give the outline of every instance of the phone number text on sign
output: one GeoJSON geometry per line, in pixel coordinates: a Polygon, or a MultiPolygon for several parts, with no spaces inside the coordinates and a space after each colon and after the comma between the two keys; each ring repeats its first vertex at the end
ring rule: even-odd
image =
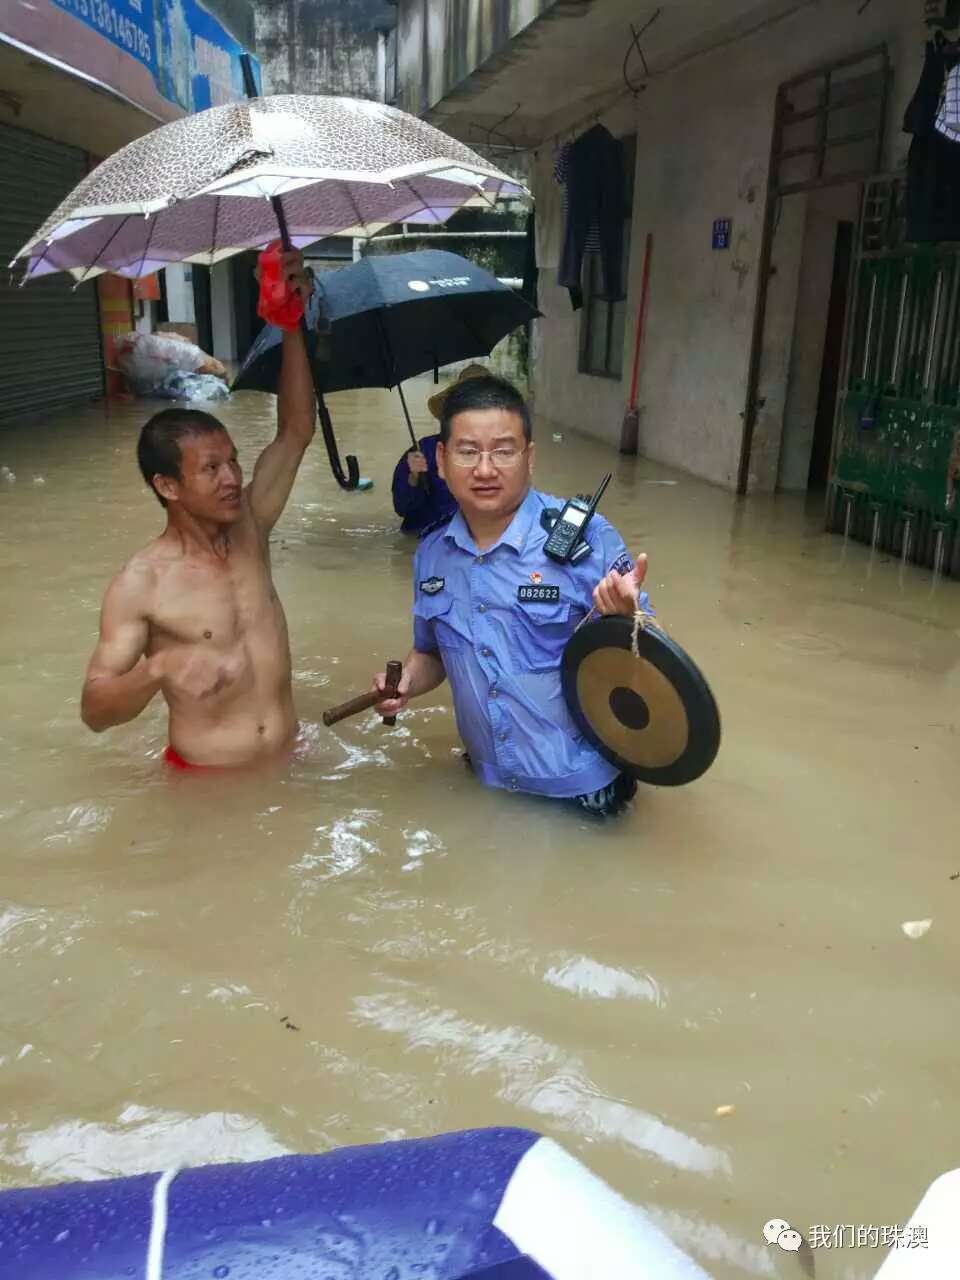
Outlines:
{"type": "MultiPolygon", "coordinates": [[[[141,25],[142,17],[138,20],[121,13],[109,0],[55,0],[56,4],[105,36],[119,47],[150,67],[153,62],[153,48],[150,30],[141,25]]],[[[135,0],[130,0],[131,7],[136,9],[138,14],[142,14],[141,5],[135,0]]]]}

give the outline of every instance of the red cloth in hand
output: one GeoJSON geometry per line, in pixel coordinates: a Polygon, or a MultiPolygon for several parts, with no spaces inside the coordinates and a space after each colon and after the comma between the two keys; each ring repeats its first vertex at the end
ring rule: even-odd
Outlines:
{"type": "Polygon", "coordinates": [[[281,243],[278,239],[272,243],[259,255],[260,279],[260,289],[257,310],[258,316],[268,323],[289,331],[296,330],[304,313],[304,304],[300,295],[289,287],[282,274],[281,259],[283,251],[281,243]]]}

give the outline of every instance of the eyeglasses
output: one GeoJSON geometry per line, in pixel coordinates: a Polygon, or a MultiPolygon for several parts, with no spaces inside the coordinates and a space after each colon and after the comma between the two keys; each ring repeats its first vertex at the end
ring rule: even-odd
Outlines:
{"type": "Polygon", "coordinates": [[[527,451],[527,445],[522,449],[518,449],[512,446],[502,446],[491,450],[482,450],[470,447],[461,447],[448,451],[448,456],[455,466],[462,468],[476,468],[484,457],[489,457],[492,465],[498,469],[508,469],[517,465],[522,457],[527,451]]]}

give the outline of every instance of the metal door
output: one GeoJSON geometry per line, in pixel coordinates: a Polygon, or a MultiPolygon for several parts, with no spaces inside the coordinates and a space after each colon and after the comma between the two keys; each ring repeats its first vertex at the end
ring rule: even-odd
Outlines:
{"type": "Polygon", "coordinates": [[[915,246],[905,243],[904,184],[900,177],[877,177],[867,185],[860,228],[845,385],[839,401],[827,526],[937,570],[960,573],[960,500],[960,247],[953,245],[915,246]]]}
{"type": "Polygon", "coordinates": [[[58,275],[20,287],[12,283],[6,265],[67,192],[87,174],[87,154],[77,149],[10,126],[0,125],[0,168],[5,178],[0,208],[0,422],[12,422],[97,397],[103,392],[103,370],[96,286],[91,283],[74,290],[71,277],[58,275]]]}

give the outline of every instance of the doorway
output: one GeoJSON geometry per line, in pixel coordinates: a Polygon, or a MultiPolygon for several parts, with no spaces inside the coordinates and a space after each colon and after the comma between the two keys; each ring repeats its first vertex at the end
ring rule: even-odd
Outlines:
{"type": "Polygon", "coordinates": [[[837,224],[833,273],[828,311],[816,415],[807,485],[808,490],[825,491],[828,482],[838,396],[842,371],[844,332],[854,247],[855,224],[851,221],[842,221],[837,224]]]}
{"type": "Polygon", "coordinates": [[[775,485],[777,491],[800,492],[825,488],[830,459],[836,401],[840,385],[847,302],[856,223],[863,191],[857,183],[790,196],[784,203],[790,210],[775,241],[777,277],[772,286],[765,335],[766,362],[763,383],[771,447],[777,451],[775,485]],[[776,366],[771,362],[774,349],[782,353],[776,366]]]}
{"type": "Polygon", "coordinates": [[[197,329],[197,343],[204,352],[213,353],[212,297],[210,271],[207,266],[194,264],[192,268],[192,284],[195,318],[197,329]]]}
{"type": "Polygon", "coordinates": [[[243,361],[265,323],[258,315],[259,288],[255,275],[259,256],[256,251],[245,251],[234,256],[229,262],[233,280],[233,294],[235,311],[237,359],[243,361]]]}
{"type": "Polygon", "coordinates": [[[802,490],[824,470],[823,453],[829,446],[826,402],[830,399],[830,380],[839,385],[841,356],[834,357],[837,324],[842,345],[844,322],[838,321],[839,299],[833,287],[839,233],[837,223],[858,221],[861,187],[878,169],[882,155],[891,69],[886,45],[805,73],[781,85],[776,98],[770,164],[738,472],[737,493],[771,492],[779,488],[802,490]],[[820,284],[815,289],[802,265],[809,251],[816,259],[820,284]],[[847,213],[826,208],[844,194],[852,192],[856,207],[847,213]],[[789,422],[791,394],[794,420],[804,419],[803,431],[789,422]],[[794,338],[806,339],[800,356],[795,350],[794,338]],[[831,345],[828,349],[825,334],[832,319],[831,345]],[[821,386],[824,369],[828,374],[827,386],[821,386]]]}

